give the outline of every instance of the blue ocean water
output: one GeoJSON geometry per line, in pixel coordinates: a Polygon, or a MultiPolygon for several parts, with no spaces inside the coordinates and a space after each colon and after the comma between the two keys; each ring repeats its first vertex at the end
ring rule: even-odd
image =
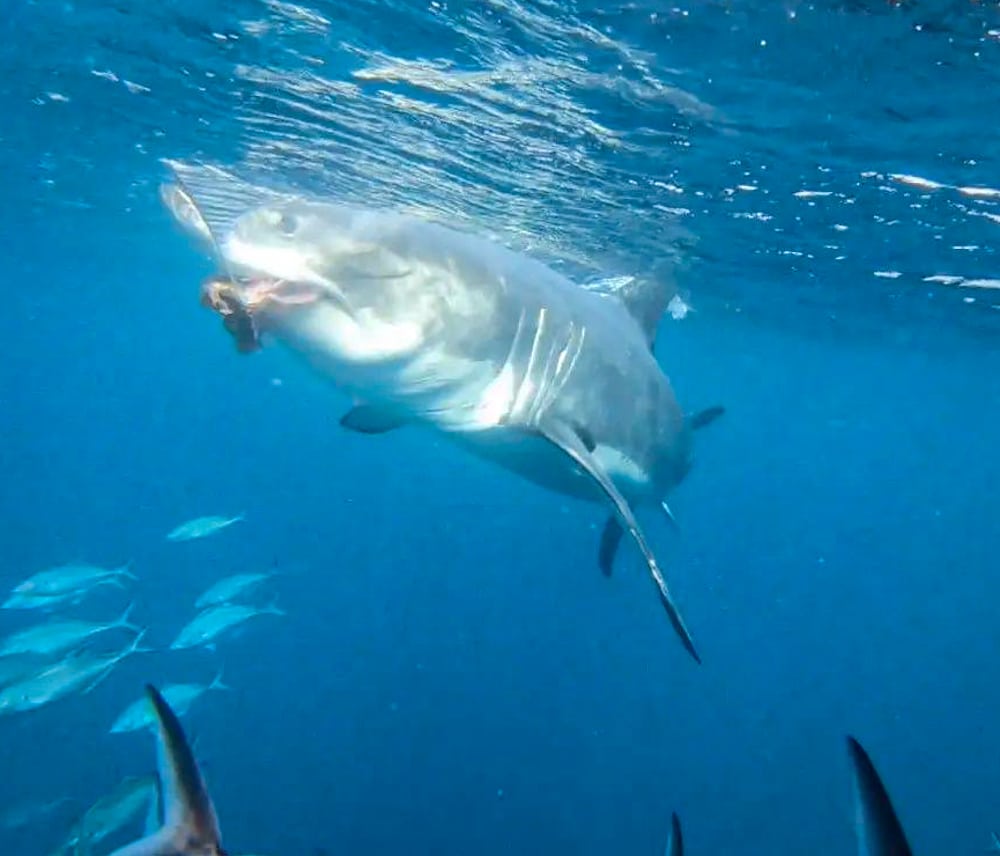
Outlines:
{"type": "MultiPolygon", "coordinates": [[[[1000,820],[998,501],[1000,125],[1000,9],[989,3],[790,2],[570,3],[524,0],[469,2],[83,2],[13,3],[0,20],[0,149],[3,153],[2,465],[0,586],[60,562],[133,563],[137,583],[90,596],[73,615],[112,618],[131,600],[157,651],[128,659],[94,691],[0,719],[0,806],[69,797],[76,801],[42,822],[0,832],[4,853],[51,853],[77,813],[124,777],[153,769],[149,734],[108,735],[114,716],[151,681],[209,680],[221,666],[232,692],[211,694],[188,714],[231,853],[660,853],[676,809],[691,853],[851,853],[854,846],[844,734],[859,735],[877,762],[919,853],[981,853],[1000,820]],[[681,532],[642,514],[705,660],[698,668],[678,646],[631,543],[608,581],[595,564],[604,509],[553,496],[417,430],[359,437],[336,424],[350,402],[278,348],[242,357],[197,296],[210,265],[175,228],[157,196],[166,158],[210,161],[364,204],[402,206],[503,240],[585,277],[642,274],[673,278],[682,309],[663,321],[656,352],[687,410],[724,403],[727,415],[698,437],[696,466],[671,501],[681,532]],[[262,617],[216,651],[164,651],[209,583],[229,573],[274,569],[271,587],[286,617],[262,617]],[[245,521],[205,540],[171,544],[165,533],[190,516],[242,513],[245,521]]],[[[38,617],[3,610],[0,634],[38,617]]]]}

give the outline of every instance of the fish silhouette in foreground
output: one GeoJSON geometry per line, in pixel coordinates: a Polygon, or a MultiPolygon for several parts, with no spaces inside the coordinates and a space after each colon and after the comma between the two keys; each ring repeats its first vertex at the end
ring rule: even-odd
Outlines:
{"type": "Polygon", "coordinates": [[[722,414],[720,406],[689,416],[682,411],[652,351],[655,333],[669,296],[660,284],[602,293],[579,285],[550,266],[489,240],[398,213],[313,200],[254,187],[216,168],[172,163],[178,183],[166,186],[160,194],[178,222],[214,253],[224,272],[203,285],[202,302],[220,314],[241,352],[255,351],[263,335],[274,336],[357,401],[340,421],[345,429],[376,435],[410,424],[429,426],[473,453],[555,492],[603,504],[610,509],[599,551],[600,566],[607,573],[625,529],[641,551],[672,625],[690,654],[699,660],[695,645],[634,511],[639,505],[661,506],[691,468],[694,431],[722,414]]]}
{"type": "Polygon", "coordinates": [[[110,856],[227,856],[222,847],[217,815],[203,778],[178,717],[154,686],[146,684],[146,694],[155,714],[158,751],[158,768],[163,815],[162,826],[151,834],[114,851],[110,856]]]}
{"type": "Polygon", "coordinates": [[[245,514],[241,513],[232,517],[212,516],[204,516],[193,519],[179,525],[169,532],[166,537],[169,541],[185,541],[208,537],[245,519],[245,514]]]}
{"type": "MultiPolygon", "coordinates": [[[[873,763],[865,750],[855,738],[848,736],[847,743],[852,772],[855,826],[858,846],[858,856],[912,856],[912,852],[887,791],[873,763]]],[[[680,822],[675,812],[672,817],[672,827],[666,850],[666,856],[683,856],[684,851],[680,822]]]]}

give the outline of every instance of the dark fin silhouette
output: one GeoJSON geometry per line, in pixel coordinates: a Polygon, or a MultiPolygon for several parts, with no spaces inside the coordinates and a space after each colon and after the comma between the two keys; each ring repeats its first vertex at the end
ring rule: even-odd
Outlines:
{"type": "Polygon", "coordinates": [[[679,818],[676,812],[672,812],[671,831],[665,852],[666,856],[683,856],[684,850],[682,831],[679,818]]]}
{"type": "Polygon", "coordinates": [[[404,426],[407,422],[406,418],[393,409],[381,407],[375,405],[359,404],[348,411],[340,420],[340,424],[343,428],[360,433],[371,434],[379,434],[388,432],[404,426]]]}
{"type": "Polygon", "coordinates": [[[885,787],[874,765],[865,750],[855,738],[848,736],[847,740],[853,775],[856,832],[858,839],[858,853],[862,856],[912,856],[912,852],[885,787]]]}
{"type": "Polygon", "coordinates": [[[539,431],[551,442],[569,456],[581,469],[592,477],[613,505],[622,523],[628,530],[645,558],[650,574],[656,585],[663,605],[674,628],[685,648],[697,662],[702,663],[691,637],[670,592],[662,573],[630,506],[609,477],[597,464],[587,450],[585,442],[573,431],[558,422],[538,427],[539,431]]]}
{"type": "Polygon", "coordinates": [[[720,405],[707,408],[689,416],[688,421],[693,430],[699,430],[709,425],[725,413],[725,407],[720,405]]]}
{"type": "Polygon", "coordinates": [[[611,514],[607,519],[601,535],[598,558],[599,567],[606,578],[612,575],[614,560],[623,535],[624,531],[616,516],[611,514]]]}
{"type": "Polygon", "coordinates": [[[223,849],[215,809],[179,719],[154,686],[146,684],[146,694],[155,714],[158,751],[158,766],[163,823],[159,830],[114,852],[110,856],[227,856],[223,849]]]}

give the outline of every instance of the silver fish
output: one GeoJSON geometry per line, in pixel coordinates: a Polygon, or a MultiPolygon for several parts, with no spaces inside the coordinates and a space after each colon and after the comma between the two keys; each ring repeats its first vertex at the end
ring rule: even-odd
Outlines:
{"type": "Polygon", "coordinates": [[[260,608],[239,604],[224,604],[211,607],[201,612],[187,625],[182,629],[170,647],[175,650],[203,646],[211,648],[217,638],[233,628],[257,616],[270,614],[284,617],[285,612],[273,604],[260,608]]]}
{"type": "Polygon", "coordinates": [[[130,776],[123,779],[110,791],[95,802],[71,828],[67,838],[56,852],[74,856],[89,856],[92,847],[130,823],[142,809],[155,801],[158,785],[155,773],[142,776],[130,776]]]}
{"type": "MultiPolygon", "coordinates": [[[[266,336],[276,338],[358,402],[340,421],[346,429],[376,435],[413,423],[429,426],[471,452],[559,493],[603,504],[609,511],[597,557],[606,574],[626,529],[641,552],[672,625],[688,652],[698,661],[694,643],[634,512],[642,504],[665,508],[666,497],[686,476],[692,464],[693,433],[723,413],[721,406],[686,416],[652,351],[656,328],[667,303],[662,287],[637,287],[608,294],[584,288],[545,264],[490,241],[410,216],[264,191],[209,168],[172,164],[182,194],[201,214],[224,274],[206,283],[201,299],[220,314],[241,351],[252,352],[266,336]]],[[[187,229],[204,245],[204,228],[187,229]]]]}
{"type": "Polygon", "coordinates": [[[0,714],[31,710],[57,700],[79,690],[87,694],[104,680],[116,665],[131,654],[147,652],[152,649],[141,648],[139,644],[146,631],[141,631],[127,648],[113,655],[73,654],[35,675],[0,689],[0,714]]]}
{"type": "Polygon", "coordinates": [[[55,664],[56,659],[49,655],[33,653],[10,654],[0,658],[0,687],[15,683],[29,676],[34,675],[55,664]]]}
{"type": "Polygon", "coordinates": [[[73,802],[68,796],[46,801],[35,800],[16,804],[6,807],[0,815],[0,827],[8,829],[16,829],[40,822],[68,803],[73,802]]]}
{"type": "Polygon", "coordinates": [[[129,605],[119,618],[111,622],[102,623],[79,620],[52,621],[32,626],[10,635],[0,643],[0,657],[13,654],[26,653],[34,653],[54,655],[75,647],[81,643],[98,634],[117,629],[124,629],[138,633],[142,629],[128,621],[135,603],[129,605]]]}
{"type": "Polygon", "coordinates": [[[196,518],[179,525],[168,533],[167,540],[174,541],[184,541],[207,537],[245,519],[245,514],[241,513],[233,517],[207,516],[196,518]]]}
{"type": "MultiPolygon", "coordinates": [[[[229,688],[222,680],[221,670],[208,685],[189,683],[171,684],[164,687],[161,692],[164,697],[178,716],[184,716],[195,701],[208,691],[215,690],[228,690],[229,688]]],[[[155,725],[155,716],[147,697],[144,696],[131,704],[118,716],[110,729],[110,733],[125,733],[139,730],[155,725]]]]}
{"type": "Polygon", "coordinates": [[[130,563],[118,568],[106,568],[84,563],[70,563],[39,572],[26,579],[13,588],[12,594],[33,597],[49,598],[84,592],[100,584],[110,584],[124,587],[123,579],[134,580],[138,578],[130,571],[130,563]]]}
{"type": "Polygon", "coordinates": [[[146,692],[154,711],[157,725],[158,767],[163,813],[163,824],[157,831],[114,851],[110,856],[226,856],[222,846],[218,820],[214,805],[179,719],[160,693],[151,685],[147,685],[146,692]]]}
{"type": "Polygon", "coordinates": [[[244,573],[226,577],[216,582],[200,595],[195,602],[195,607],[201,609],[206,607],[230,602],[239,597],[247,597],[265,581],[274,575],[273,573],[244,573]]]}

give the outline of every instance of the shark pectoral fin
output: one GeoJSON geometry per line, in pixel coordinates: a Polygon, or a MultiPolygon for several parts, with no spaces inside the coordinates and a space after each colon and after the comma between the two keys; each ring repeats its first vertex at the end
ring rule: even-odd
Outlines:
{"type": "Polygon", "coordinates": [[[889,796],[874,765],[865,750],[855,738],[848,736],[847,743],[852,767],[856,833],[858,838],[859,851],[867,856],[911,856],[912,852],[889,796]]]}
{"type": "Polygon", "coordinates": [[[587,450],[585,442],[573,430],[556,423],[539,426],[539,432],[563,451],[579,466],[594,479],[614,506],[621,521],[628,530],[645,558],[650,573],[657,587],[663,605],[674,628],[686,649],[697,662],[701,662],[690,635],[675,603],[660,569],[630,506],[610,478],[597,464],[587,450]]]}
{"type": "MultiPolygon", "coordinates": [[[[153,685],[146,685],[146,693],[155,715],[158,750],[158,769],[161,792],[163,823],[162,833],[202,848],[196,852],[202,853],[209,847],[215,847],[214,853],[221,850],[220,834],[215,809],[189,743],[177,716],[153,685]]],[[[179,850],[181,856],[187,851],[179,850]]]]}
{"type": "Polygon", "coordinates": [[[693,430],[700,430],[713,422],[725,413],[725,407],[720,405],[707,408],[688,417],[689,424],[693,430]]]}
{"type": "Polygon", "coordinates": [[[672,812],[671,830],[666,849],[666,856],[683,856],[684,851],[682,831],[679,818],[676,812],[672,812]]]}
{"type": "Polygon", "coordinates": [[[599,567],[604,575],[609,578],[612,574],[614,560],[623,535],[624,531],[616,516],[611,514],[607,519],[601,535],[598,556],[599,567]]]}
{"type": "Polygon", "coordinates": [[[359,404],[348,411],[340,420],[340,425],[347,430],[368,434],[379,434],[388,432],[404,426],[408,420],[402,414],[391,408],[365,404],[359,404]]]}

